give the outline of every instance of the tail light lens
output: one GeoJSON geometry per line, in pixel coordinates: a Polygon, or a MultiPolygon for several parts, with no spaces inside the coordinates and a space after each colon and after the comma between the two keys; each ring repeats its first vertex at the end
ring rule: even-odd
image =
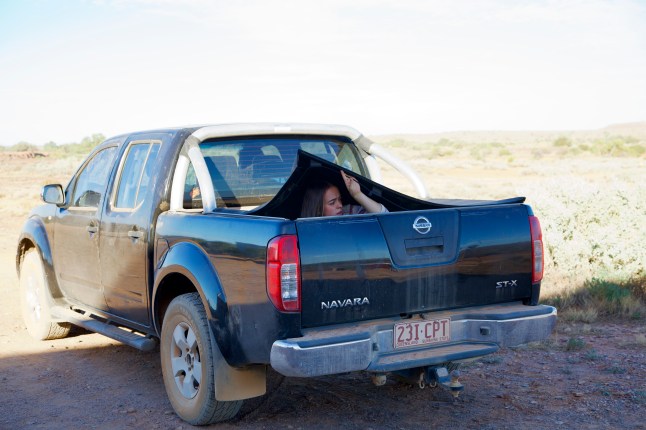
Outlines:
{"type": "Polygon", "coordinates": [[[295,235],[283,235],[276,237],[269,242],[267,250],[267,260],[266,273],[267,291],[270,299],[274,305],[279,311],[288,312],[301,312],[301,291],[300,262],[297,238],[295,235]]]}
{"type": "Polygon", "coordinates": [[[532,283],[536,283],[542,280],[543,276],[544,266],[542,231],[538,218],[534,216],[529,216],[532,247],[532,283]]]}

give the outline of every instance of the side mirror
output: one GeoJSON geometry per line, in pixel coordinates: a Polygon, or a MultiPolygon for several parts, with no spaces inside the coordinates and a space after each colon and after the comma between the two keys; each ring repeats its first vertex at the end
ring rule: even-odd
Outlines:
{"type": "Polygon", "coordinates": [[[41,196],[44,202],[52,204],[60,205],[64,204],[64,195],[62,187],[60,184],[48,184],[43,187],[41,194],[41,196]]]}

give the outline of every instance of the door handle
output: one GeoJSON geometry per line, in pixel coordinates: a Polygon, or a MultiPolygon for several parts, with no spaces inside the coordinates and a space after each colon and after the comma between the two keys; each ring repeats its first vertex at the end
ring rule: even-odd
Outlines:
{"type": "Polygon", "coordinates": [[[129,237],[135,239],[139,239],[143,237],[144,235],[143,231],[131,230],[127,233],[129,237]]]}
{"type": "Polygon", "coordinates": [[[97,233],[98,231],[98,226],[90,225],[89,224],[86,228],[87,231],[91,234],[97,233]]]}

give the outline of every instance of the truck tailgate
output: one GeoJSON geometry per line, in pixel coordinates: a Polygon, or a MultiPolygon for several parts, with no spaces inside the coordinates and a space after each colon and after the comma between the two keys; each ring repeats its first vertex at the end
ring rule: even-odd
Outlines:
{"type": "Polygon", "coordinates": [[[505,302],[529,298],[531,294],[531,245],[527,206],[520,204],[425,210],[355,216],[299,219],[297,223],[302,271],[302,327],[311,327],[432,311],[505,302]]]}

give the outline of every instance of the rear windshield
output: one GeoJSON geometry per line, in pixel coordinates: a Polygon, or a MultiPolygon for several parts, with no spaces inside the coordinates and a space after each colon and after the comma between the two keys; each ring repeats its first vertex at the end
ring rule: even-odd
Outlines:
{"type": "MultiPolygon", "coordinates": [[[[216,203],[219,208],[225,207],[251,209],[272,199],[287,180],[294,169],[298,150],[302,150],[351,170],[360,175],[366,176],[365,167],[355,146],[351,141],[338,138],[307,136],[291,136],[287,137],[271,137],[232,139],[205,141],[199,145],[210,173],[216,195],[216,203]]],[[[201,208],[201,198],[194,171],[191,165],[186,178],[185,208],[201,208]]]]}

